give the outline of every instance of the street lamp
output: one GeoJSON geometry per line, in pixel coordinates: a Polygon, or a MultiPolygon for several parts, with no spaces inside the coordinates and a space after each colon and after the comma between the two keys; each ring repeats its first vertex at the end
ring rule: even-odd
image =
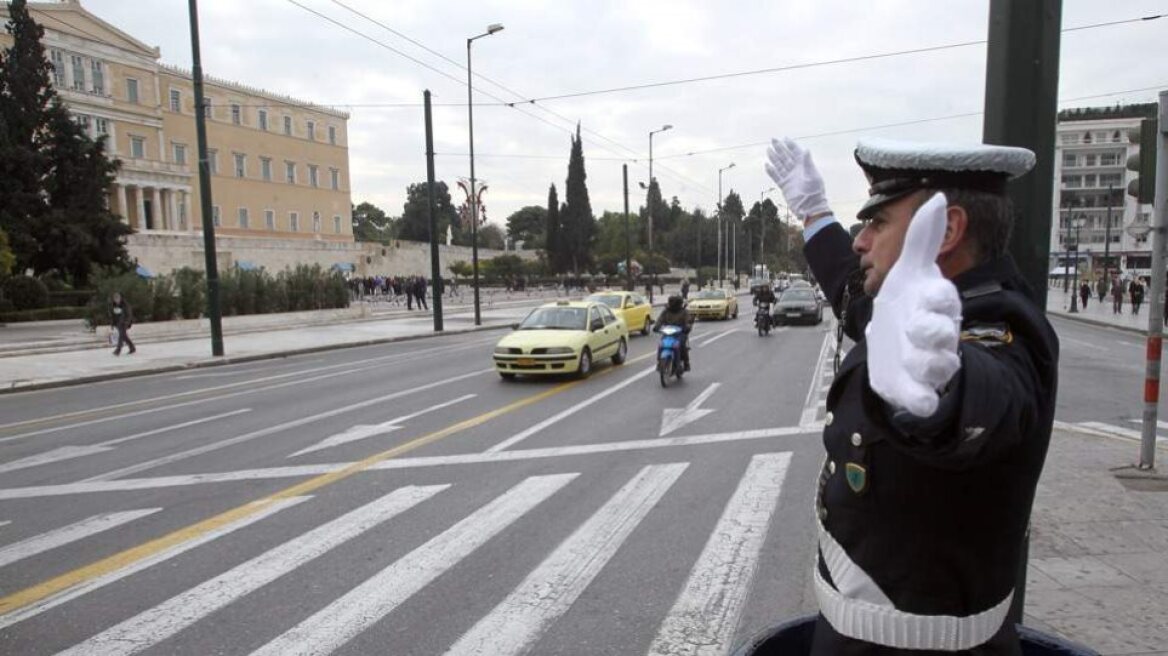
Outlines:
{"type": "Polygon", "coordinates": [[[718,217],[718,269],[719,287],[723,287],[723,265],[728,263],[723,256],[723,213],[722,173],[727,170],[734,168],[736,164],[732,162],[728,166],[718,169],[718,201],[717,205],[718,217]]]}
{"type": "Polygon", "coordinates": [[[485,33],[467,39],[468,104],[469,144],[470,172],[470,211],[472,238],[473,294],[474,298],[474,322],[476,326],[481,325],[477,231],[478,216],[477,205],[477,195],[474,162],[473,105],[472,60],[471,61],[472,43],[477,39],[494,34],[504,29],[502,24],[495,23],[488,26],[485,33]]]}
{"type": "MultiPolygon", "coordinates": [[[[647,218],[649,265],[653,267],[653,276],[655,284],[657,273],[653,256],[653,199],[650,192],[647,202],[647,218]]],[[[666,131],[674,127],[670,124],[665,124],[662,128],[649,132],[649,182],[650,188],[653,183],[653,138],[654,134],[666,131]]],[[[650,287],[650,302],[653,302],[652,291],[652,287],[650,287]]]]}
{"type": "Polygon", "coordinates": [[[765,264],[765,218],[763,202],[766,195],[776,190],[778,187],[772,187],[764,191],[760,192],[759,210],[760,240],[760,263],[765,264]]]}
{"type": "Polygon", "coordinates": [[[1068,233],[1073,224],[1075,232],[1074,246],[1075,250],[1075,261],[1074,282],[1071,291],[1071,300],[1070,313],[1078,313],[1077,301],[1078,295],[1078,262],[1079,258],[1078,251],[1078,247],[1080,242],[1079,235],[1081,228],[1085,225],[1086,221],[1082,216],[1076,216],[1068,225],[1068,233]]]}

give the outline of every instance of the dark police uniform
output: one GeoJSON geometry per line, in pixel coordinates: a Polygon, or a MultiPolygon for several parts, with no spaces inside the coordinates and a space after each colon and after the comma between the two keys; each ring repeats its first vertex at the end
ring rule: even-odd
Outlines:
{"type": "MultiPolygon", "coordinates": [[[[819,481],[816,510],[821,529],[815,584],[820,607],[812,652],[815,656],[847,656],[853,654],[1022,654],[1014,627],[1003,619],[1011,602],[1032,502],[1051,434],[1057,383],[1058,340],[1009,256],[982,263],[953,279],[962,299],[961,368],[941,395],[937,413],[925,419],[895,411],[869,388],[864,330],[872,316],[872,302],[859,285],[859,258],[851,249],[851,236],[836,222],[818,231],[805,246],[805,257],[855,346],[847,353],[832,383],[826,405],[824,442],[827,453],[819,481]]],[[[900,193],[868,205],[867,210],[904,194],[900,193]]]]}

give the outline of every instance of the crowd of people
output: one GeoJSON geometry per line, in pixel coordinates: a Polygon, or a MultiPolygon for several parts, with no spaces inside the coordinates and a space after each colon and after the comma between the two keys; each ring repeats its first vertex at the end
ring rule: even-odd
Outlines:
{"type": "MultiPolygon", "coordinates": [[[[361,299],[368,297],[381,297],[391,301],[400,303],[400,299],[404,296],[408,309],[414,309],[415,305],[422,310],[428,309],[427,298],[429,282],[424,276],[379,276],[353,277],[347,281],[354,298],[361,299]]],[[[439,289],[446,288],[445,281],[439,281],[439,289]]]]}

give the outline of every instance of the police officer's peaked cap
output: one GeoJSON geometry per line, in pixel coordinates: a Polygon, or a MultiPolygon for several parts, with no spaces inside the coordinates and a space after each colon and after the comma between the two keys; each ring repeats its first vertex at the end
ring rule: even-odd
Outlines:
{"type": "Polygon", "coordinates": [[[1035,165],[1036,157],[1032,151],[1018,147],[911,142],[873,138],[859,141],[855,153],[855,158],[864,171],[870,183],[869,198],[857,215],[862,220],[871,218],[884,204],[920,189],[966,189],[999,194],[1005,194],[1007,181],[1025,174],[1035,165]]]}

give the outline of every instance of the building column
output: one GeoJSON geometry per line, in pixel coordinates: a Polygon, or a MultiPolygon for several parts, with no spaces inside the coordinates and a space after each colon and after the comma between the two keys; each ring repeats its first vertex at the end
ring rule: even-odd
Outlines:
{"type": "Polygon", "coordinates": [[[180,230],[183,226],[180,224],[177,206],[177,200],[178,190],[174,189],[166,189],[167,201],[167,210],[169,221],[169,229],[175,231],[180,230]]]}
{"type": "Polygon", "coordinates": [[[134,186],[137,217],[137,230],[142,231],[147,230],[145,219],[145,189],[141,186],[134,186]]]}
{"type": "Polygon", "coordinates": [[[158,186],[154,186],[152,196],[152,211],[156,229],[165,230],[166,226],[164,219],[163,205],[161,199],[161,191],[158,186]]]}
{"type": "Polygon", "coordinates": [[[122,184],[115,184],[117,203],[116,212],[121,216],[123,221],[129,224],[129,207],[127,201],[126,185],[122,184]]]}

